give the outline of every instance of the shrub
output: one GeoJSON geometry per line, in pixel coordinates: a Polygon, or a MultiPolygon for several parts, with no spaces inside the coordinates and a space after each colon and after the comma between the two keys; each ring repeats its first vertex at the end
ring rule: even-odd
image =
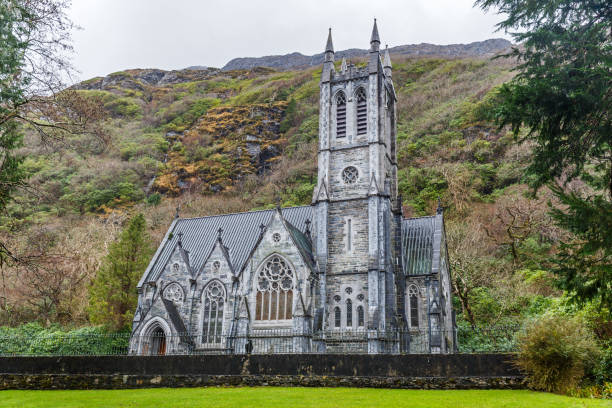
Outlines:
{"type": "Polygon", "coordinates": [[[546,315],[530,323],[518,337],[519,349],[517,364],[527,375],[528,383],[533,389],[554,392],[566,392],[576,387],[584,377],[585,373],[593,367],[598,358],[599,351],[592,332],[588,330],[581,319],[574,317],[546,315]]]}

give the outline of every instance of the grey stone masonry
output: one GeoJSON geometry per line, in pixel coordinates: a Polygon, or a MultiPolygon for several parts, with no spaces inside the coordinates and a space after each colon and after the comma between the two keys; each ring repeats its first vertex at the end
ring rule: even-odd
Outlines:
{"type": "Polygon", "coordinates": [[[331,30],[328,34],[320,83],[320,98],[317,184],[313,192],[311,205],[189,219],[176,218],[138,284],[139,298],[133,324],[133,334],[130,350],[133,354],[153,354],[191,351],[203,353],[364,352],[370,353],[407,352],[453,353],[456,348],[451,297],[450,274],[442,208],[432,217],[404,219],[398,192],[396,145],[396,95],[392,79],[392,64],[387,50],[381,51],[378,27],[374,22],[366,66],[357,66],[345,60],[336,68],[331,30]],[[361,333],[358,340],[342,334],[350,331],[361,333]],[[388,337],[391,331],[411,334],[388,337]],[[427,336],[416,335],[426,330],[427,336]]]}

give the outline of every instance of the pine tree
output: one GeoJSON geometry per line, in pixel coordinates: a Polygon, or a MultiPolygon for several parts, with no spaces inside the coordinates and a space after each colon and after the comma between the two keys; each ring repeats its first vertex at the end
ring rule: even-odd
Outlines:
{"type": "Polygon", "coordinates": [[[526,172],[526,179],[536,191],[543,186],[549,186],[562,204],[552,209],[552,216],[558,225],[571,233],[572,238],[562,243],[554,261],[558,283],[577,303],[595,301],[608,308],[612,306],[612,124],[610,113],[612,106],[612,10],[609,0],[544,0],[526,1],[504,0],[477,0],[476,4],[486,10],[491,8],[506,16],[498,25],[499,29],[516,31],[512,34],[518,44],[508,56],[516,58],[519,63],[516,77],[501,88],[499,106],[495,114],[499,124],[511,126],[518,140],[534,142],[535,146],[531,163],[526,172]],[[578,190],[571,187],[571,182],[584,187],[578,190]]]}
{"type": "Polygon", "coordinates": [[[89,292],[90,304],[89,312],[91,321],[95,324],[101,324],[112,330],[120,330],[128,328],[137,305],[136,285],[149,262],[154,250],[151,244],[150,238],[146,230],[146,222],[142,214],[138,214],[131,219],[128,225],[122,232],[117,240],[111,244],[109,251],[96,275],[89,292]]]}

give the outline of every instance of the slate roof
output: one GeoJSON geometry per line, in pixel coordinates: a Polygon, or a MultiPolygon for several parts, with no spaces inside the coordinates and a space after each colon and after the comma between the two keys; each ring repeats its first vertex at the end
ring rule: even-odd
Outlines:
{"type": "MultiPolygon", "coordinates": [[[[258,241],[261,232],[260,225],[267,225],[276,209],[265,210],[194,218],[178,218],[172,224],[138,285],[140,288],[145,282],[157,280],[172,253],[178,240],[178,234],[182,231],[182,247],[189,252],[190,265],[196,273],[199,272],[217,241],[219,227],[223,229],[222,236],[223,243],[228,249],[229,256],[236,273],[241,271],[248,259],[250,253],[258,241]]],[[[311,206],[302,206],[298,207],[290,207],[282,209],[283,218],[302,233],[306,228],[305,220],[312,220],[313,211],[311,206]]],[[[298,246],[302,246],[301,242],[298,246]]]]}
{"type": "Polygon", "coordinates": [[[292,224],[290,222],[286,222],[285,224],[295,243],[302,256],[305,260],[311,267],[314,266],[314,257],[312,247],[312,243],[310,239],[301,231],[292,224]]]}
{"type": "Polygon", "coordinates": [[[404,219],[402,222],[402,262],[405,275],[420,275],[432,273],[432,268],[434,233],[436,228],[434,216],[404,219]]]}
{"type": "Polygon", "coordinates": [[[186,327],[176,307],[173,302],[162,297],[163,303],[176,330],[179,334],[181,341],[188,344],[193,345],[193,342],[189,335],[186,327]]]}

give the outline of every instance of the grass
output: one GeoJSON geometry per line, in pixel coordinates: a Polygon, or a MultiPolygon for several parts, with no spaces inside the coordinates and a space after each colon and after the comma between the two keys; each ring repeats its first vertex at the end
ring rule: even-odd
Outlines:
{"type": "Polygon", "coordinates": [[[336,407],[394,407],[426,408],[435,407],[462,408],[570,408],[612,407],[612,401],[573,398],[552,394],[521,390],[516,391],[504,390],[403,390],[348,388],[296,388],[274,387],[232,388],[219,387],[207,388],[112,390],[46,391],[0,391],[0,408],[25,407],[61,407],[66,408],[89,407],[116,407],[127,408],[160,406],[185,408],[192,407],[250,407],[298,408],[303,407],[329,408],[336,407]]]}

